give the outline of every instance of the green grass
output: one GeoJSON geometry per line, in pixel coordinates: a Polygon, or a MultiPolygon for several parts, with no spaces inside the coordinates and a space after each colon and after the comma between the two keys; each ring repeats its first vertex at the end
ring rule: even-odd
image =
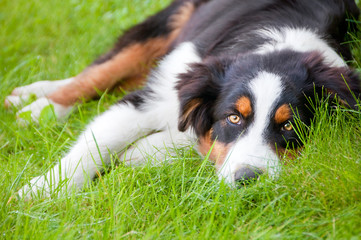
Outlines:
{"type": "MultiPolygon", "coordinates": [[[[31,178],[43,173],[61,157],[89,121],[98,113],[104,110],[118,99],[114,94],[106,94],[101,100],[80,105],[66,121],[60,123],[51,118],[44,117],[39,125],[19,126],[15,120],[15,110],[5,110],[0,104],[0,169],[0,239],[209,239],[361,239],[361,112],[352,113],[338,108],[331,113],[321,109],[307,139],[307,143],[300,158],[284,167],[281,177],[277,181],[263,177],[256,183],[237,190],[218,182],[212,164],[196,155],[193,150],[187,148],[178,150],[174,161],[155,167],[149,165],[142,167],[113,166],[111,171],[97,180],[88,188],[83,191],[52,199],[35,199],[27,202],[20,200],[7,203],[11,195],[31,178]]],[[[14,87],[45,79],[61,79],[77,74],[97,56],[109,48],[119,33],[167,4],[170,1],[116,0],[104,1],[59,0],[45,1],[6,0],[0,2],[0,103],[14,87]]],[[[359,36],[354,36],[355,60],[354,65],[359,67],[361,62],[361,45],[359,36]]]]}

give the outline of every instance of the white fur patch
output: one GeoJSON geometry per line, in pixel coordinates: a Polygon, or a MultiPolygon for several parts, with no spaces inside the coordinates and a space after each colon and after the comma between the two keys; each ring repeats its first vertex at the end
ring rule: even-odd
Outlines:
{"type": "Polygon", "coordinates": [[[81,188],[91,179],[95,176],[97,171],[101,171],[104,167],[110,164],[110,154],[122,152],[126,147],[136,141],[129,151],[130,160],[124,155],[124,160],[132,162],[132,158],[134,158],[134,163],[143,163],[146,156],[141,153],[143,150],[152,155],[164,157],[165,151],[159,149],[171,146],[173,142],[179,144],[187,139],[194,140],[191,133],[180,133],[177,129],[177,122],[179,111],[179,104],[177,95],[174,87],[178,80],[177,75],[188,70],[188,64],[196,61],[200,61],[200,59],[191,43],[182,44],[163,60],[156,71],[152,76],[153,79],[150,86],[155,95],[149,99],[146,104],[139,109],[130,104],[116,104],[107,111],[95,119],[87,128],[67,155],[54,167],[44,175],[33,179],[17,193],[22,197],[28,198],[34,195],[50,196],[48,195],[57,190],[61,193],[62,191],[72,187],[81,188]],[[162,131],[159,133],[155,133],[145,138],[141,138],[156,131],[162,131]]]}
{"type": "Polygon", "coordinates": [[[128,148],[126,152],[122,153],[119,159],[124,162],[128,165],[139,165],[143,164],[146,160],[150,161],[154,165],[159,163],[168,158],[168,160],[172,157],[173,149],[179,148],[190,145],[194,143],[193,139],[189,137],[187,133],[180,132],[175,129],[167,129],[167,130],[155,133],[152,134],[135,142],[132,146],[128,148]]]}
{"type": "Polygon", "coordinates": [[[26,95],[16,96],[10,95],[5,98],[5,103],[4,103],[6,108],[8,108],[12,106],[16,107],[20,107],[23,103],[29,100],[30,96],[31,95],[26,95]]]}
{"type": "Polygon", "coordinates": [[[313,31],[308,29],[302,28],[300,29],[287,27],[280,30],[274,29],[264,29],[257,31],[260,36],[268,38],[271,42],[266,43],[257,49],[254,53],[264,54],[279,50],[288,49],[300,52],[316,51],[320,52],[325,59],[325,63],[331,66],[339,67],[343,67],[347,66],[341,57],[328,45],[326,41],[322,39],[319,35],[313,31]]]}
{"type": "Polygon", "coordinates": [[[281,82],[280,77],[272,73],[264,72],[260,72],[257,77],[250,82],[250,89],[254,97],[254,121],[245,134],[240,136],[238,141],[233,146],[229,152],[225,162],[218,172],[220,179],[224,179],[227,183],[233,183],[236,171],[243,167],[250,166],[266,171],[272,176],[276,175],[279,169],[279,161],[278,157],[267,143],[263,135],[270,121],[271,117],[270,115],[275,104],[279,98],[283,88],[281,82]]]}
{"type": "Polygon", "coordinates": [[[44,97],[42,97],[21,109],[21,110],[17,112],[17,117],[21,122],[21,115],[22,113],[30,111],[31,113],[31,117],[34,122],[38,122],[40,116],[43,109],[48,106],[52,105],[53,107],[56,118],[63,118],[68,115],[72,108],[72,106],[64,106],[56,103],[44,97]]]}
{"type": "Polygon", "coordinates": [[[26,96],[32,94],[36,95],[38,98],[47,96],[57,90],[58,88],[63,86],[69,83],[74,79],[72,78],[68,78],[68,79],[53,81],[44,80],[46,81],[40,81],[24,86],[15,88],[12,93],[13,96],[26,96]]]}
{"type": "Polygon", "coordinates": [[[68,78],[68,79],[53,81],[41,81],[37,82],[21,87],[15,88],[12,93],[12,95],[6,97],[5,102],[5,106],[8,107],[12,106],[19,107],[26,101],[28,101],[31,95],[35,95],[38,99],[32,103],[24,107],[19,111],[17,112],[18,122],[23,123],[27,123],[21,118],[21,114],[25,112],[31,111],[31,117],[34,122],[38,122],[40,116],[43,109],[51,104],[54,108],[54,112],[55,116],[59,119],[63,118],[68,115],[72,108],[71,106],[64,106],[56,103],[45,97],[54,92],[61,87],[73,81],[73,78],[68,78]]]}

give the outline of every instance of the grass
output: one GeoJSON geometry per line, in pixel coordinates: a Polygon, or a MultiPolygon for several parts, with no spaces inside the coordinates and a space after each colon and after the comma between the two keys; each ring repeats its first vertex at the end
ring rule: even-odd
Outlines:
{"type": "MultiPolygon", "coordinates": [[[[15,120],[15,110],[6,110],[0,106],[0,167],[2,171],[0,181],[0,239],[206,239],[361,239],[361,113],[347,111],[339,108],[330,113],[323,109],[319,110],[302,155],[296,160],[284,167],[281,177],[277,181],[262,177],[257,183],[236,190],[218,182],[212,164],[196,155],[191,148],[179,149],[174,157],[177,161],[168,162],[156,167],[150,165],[133,168],[120,165],[98,179],[88,189],[52,199],[36,199],[27,202],[20,200],[7,203],[11,195],[28,180],[44,172],[58,160],[93,116],[103,111],[118,99],[114,94],[106,94],[101,100],[79,105],[77,110],[64,122],[59,123],[52,118],[45,116],[39,125],[19,126],[15,120]]],[[[62,79],[78,73],[98,55],[108,49],[119,33],[167,4],[168,1],[123,0],[97,1],[67,0],[37,1],[37,0],[0,1],[0,103],[14,87],[45,79],[62,79]]],[[[361,45],[359,36],[353,36],[355,53],[354,65],[359,68],[361,61],[361,45]]]]}

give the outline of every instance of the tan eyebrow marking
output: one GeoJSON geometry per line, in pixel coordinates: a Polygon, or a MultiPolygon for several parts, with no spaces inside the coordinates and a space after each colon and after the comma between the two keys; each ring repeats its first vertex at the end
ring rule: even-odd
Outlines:
{"type": "Polygon", "coordinates": [[[249,98],[244,96],[241,96],[237,101],[235,105],[237,110],[241,113],[243,117],[247,118],[252,112],[251,102],[249,98]]]}
{"type": "Polygon", "coordinates": [[[285,122],[291,118],[291,114],[292,112],[288,104],[284,104],[278,108],[275,114],[275,120],[276,124],[281,124],[285,122]]]}

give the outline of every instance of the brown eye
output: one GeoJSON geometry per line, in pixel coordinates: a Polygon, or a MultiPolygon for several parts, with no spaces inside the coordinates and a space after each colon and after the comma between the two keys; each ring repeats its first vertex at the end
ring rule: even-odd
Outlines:
{"type": "Polygon", "coordinates": [[[239,124],[241,120],[241,118],[237,115],[234,114],[229,116],[228,117],[229,122],[231,122],[233,124],[239,124]]]}
{"type": "Polygon", "coordinates": [[[291,123],[289,122],[288,122],[284,124],[282,128],[282,130],[286,131],[290,131],[293,130],[293,127],[291,123]]]}

